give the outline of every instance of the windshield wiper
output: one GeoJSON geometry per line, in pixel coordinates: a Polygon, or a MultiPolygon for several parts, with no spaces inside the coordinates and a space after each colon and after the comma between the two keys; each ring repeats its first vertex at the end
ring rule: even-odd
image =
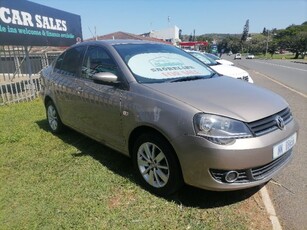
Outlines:
{"type": "Polygon", "coordinates": [[[214,76],[219,74],[216,73],[211,73],[208,77],[208,78],[212,78],[214,76]]]}
{"type": "MultiPolygon", "coordinates": [[[[170,81],[171,83],[175,82],[179,82],[188,81],[197,80],[207,78],[207,76],[190,76],[188,77],[183,77],[175,79],[170,81]]],[[[210,75],[209,77],[211,77],[210,75]]]]}

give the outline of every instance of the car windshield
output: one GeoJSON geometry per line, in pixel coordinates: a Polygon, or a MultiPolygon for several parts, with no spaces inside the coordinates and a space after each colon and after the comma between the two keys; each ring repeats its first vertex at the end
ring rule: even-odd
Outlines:
{"type": "Polygon", "coordinates": [[[210,66],[214,65],[218,65],[218,63],[214,60],[201,53],[197,52],[190,52],[192,55],[204,63],[210,66]]]}
{"type": "Polygon", "coordinates": [[[210,58],[214,60],[220,60],[220,58],[213,54],[207,53],[203,54],[210,58]]]}
{"type": "Polygon", "coordinates": [[[170,45],[160,44],[118,44],[113,46],[132,72],[139,83],[150,83],[173,82],[192,80],[204,79],[212,77],[215,73],[201,62],[195,59],[185,52],[178,48],[170,45]]]}

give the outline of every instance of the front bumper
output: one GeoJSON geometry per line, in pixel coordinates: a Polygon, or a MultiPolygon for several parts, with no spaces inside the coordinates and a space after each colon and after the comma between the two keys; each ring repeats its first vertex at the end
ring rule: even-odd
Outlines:
{"type": "Polygon", "coordinates": [[[181,166],[185,183],[200,188],[219,191],[228,190],[237,190],[256,186],[265,183],[281,170],[284,166],[288,164],[292,158],[292,149],[278,158],[273,160],[273,146],[286,139],[298,131],[298,125],[293,119],[284,130],[276,130],[268,134],[258,137],[242,139],[238,139],[233,145],[220,145],[214,144],[203,138],[198,136],[184,136],[175,140],[173,143],[181,166]],[[223,176],[216,174],[234,170],[243,174],[244,179],[238,180],[232,183],[229,183],[223,180],[223,176]],[[264,170],[266,172],[257,177],[250,175],[251,170],[264,170]]]}

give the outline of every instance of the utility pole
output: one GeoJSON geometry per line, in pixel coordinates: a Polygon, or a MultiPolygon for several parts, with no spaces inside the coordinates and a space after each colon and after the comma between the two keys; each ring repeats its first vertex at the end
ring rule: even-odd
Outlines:
{"type": "Polygon", "coordinates": [[[269,37],[269,30],[267,30],[267,35],[266,44],[266,48],[265,57],[267,58],[268,47],[269,37]]]}
{"type": "Polygon", "coordinates": [[[97,26],[94,27],[95,31],[95,35],[93,34],[89,26],[88,27],[88,28],[93,37],[94,40],[97,40],[96,27],[97,26]]]}
{"type": "Polygon", "coordinates": [[[97,37],[96,26],[94,27],[95,31],[95,39],[97,42],[98,38],[97,37]]]}

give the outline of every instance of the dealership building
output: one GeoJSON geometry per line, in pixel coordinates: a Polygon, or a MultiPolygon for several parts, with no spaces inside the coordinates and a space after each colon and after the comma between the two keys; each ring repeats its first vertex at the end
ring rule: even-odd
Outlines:
{"type": "Polygon", "coordinates": [[[180,31],[180,30],[177,26],[173,26],[171,27],[159,30],[152,30],[151,32],[147,33],[141,34],[141,36],[149,37],[163,40],[164,41],[169,42],[175,45],[176,44],[181,41],[179,37],[180,31]]]}

